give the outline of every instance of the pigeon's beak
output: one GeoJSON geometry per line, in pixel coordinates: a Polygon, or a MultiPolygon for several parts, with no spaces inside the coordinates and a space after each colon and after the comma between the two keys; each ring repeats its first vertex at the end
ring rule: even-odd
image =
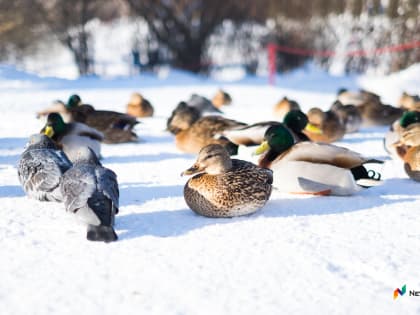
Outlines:
{"type": "Polygon", "coordinates": [[[270,147],[267,141],[263,141],[259,147],[254,151],[254,155],[259,155],[269,150],[270,148],[270,147]]]}
{"type": "Polygon", "coordinates": [[[44,134],[50,138],[52,138],[54,134],[54,131],[52,127],[50,126],[46,126],[45,129],[44,134]]]}
{"type": "Polygon", "coordinates": [[[310,123],[308,123],[305,128],[305,131],[307,131],[311,133],[317,134],[321,134],[323,133],[321,129],[318,127],[310,123]]]}

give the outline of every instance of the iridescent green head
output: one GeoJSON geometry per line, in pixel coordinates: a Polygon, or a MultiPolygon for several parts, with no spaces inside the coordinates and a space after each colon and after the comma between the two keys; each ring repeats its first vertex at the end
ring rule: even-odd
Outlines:
{"type": "Polygon", "coordinates": [[[290,132],[285,126],[281,125],[271,126],[271,127],[266,130],[264,137],[265,141],[256,149],[255,154],[261,154],[268,150],[270,150],[277,153],[281,153],[287,150],[294,145],[294,138],[290,132]]]}
{"type": "Polygon", "coordinates": [[[43,133],[49,137],[53,139],[54,135],[59,135],[64,133],[66,128],[66,125],[63,120],[61,116],[57,113],[50,113],[47,118],[47,122],[44,128],[43,129],[43,133]]]}
{"type": "Polygon", "coordinates": [[[66,105],[66,107],[71,108],[77,107],[77,106],[81,105],[81,98],[76,94],[72,95],[71,95],[66,105]]]}
{"type": "Polygon", "coordinates": [[[287,127],[296,132],[300,132],[301,131],[305,128],[308,123],[308,119],[306,115],[306,114],[299,110],[292,110],[288,112],[284,118],[283,122],[287,127]]]}
{"type": "Polygon", "coordinates": [[[414,111],[406,111],[400,119],[400,123],[401,127],[405,128],[414,123],[419,123],[420,121],[420,112],[414,111]]]}

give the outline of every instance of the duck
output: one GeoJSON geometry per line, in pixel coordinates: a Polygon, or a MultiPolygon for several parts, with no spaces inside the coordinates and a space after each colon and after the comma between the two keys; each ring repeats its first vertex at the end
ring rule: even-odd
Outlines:
{"type": "Polygon", "coordinates": [[[219,144],[224,146],[231,155],[236,155],[238,151],[238,146],[223,137],[216,137],[225,130],[237,128],[245,126],[246,124],[217,115],[211,115],[202,117],[196,108],[181,104],[178,108],[168,120],[167,125],[167,129],[175,135],[175,143],[177,148],[182,152],[196,154],[205,146],[209,144],[219,144]]]}
{"type": "Polygon", "coordinates": [[[403,158],[404,164],[404,169],[409,178],[413,179],[415,181],[420,182],[420,145],[416,145],[418,146],[410,147],[406,152],[406,153],[403,158]]]}
{"type": "Polygon", "coordinates": [[[62,118],[58,113],[50,113],[47,117],[47,121],[40,133],[44,134],[53,140],[61,148],[71,161],[75,158],[75,154],[80,147],[90,147],[97,156],[100,157],[101,146],[101,142],[103,139],[103,134],[95,129],[81,123],[76,122],[70,123],[65,123],[62,118]]]}
{"type": "Polygon", "coordinates": [[[367,102],[357,107],[362,117],[362,126],[389,126],[395,121],[402,116],[405,110],[401,108],[399,108],[389,105],[376,102],[367,102]]]}
{"type": "Polygon", "coordinates": [[[210,100],[205,97],[204,96],[193,93],[190,97],[190,98],[186,103],[188,106],[193,107],[199,110],[201,114],[206,113],[213,114],[218,113],[222,113],[222,111],[214,105],[213,104],[210,100]]]}
{"type": "Polygon", "coordinates": [[[127,104],[126,113],[131,116],[140,118],[145,117],[152,117],[154,113],[154,109],[150,102],[146,99],[140,94],[138,93],[133,93],[131,96],[129,103],[127,104]]]}
{"type": "Polygon", "coordinates": [[[380,97],[376,94],[372,92],[365,90],[362,89],[357,92],[353,91],[353,92],[345,88],[342,88],[338,90],[337,95],[337,100],[339,101],[344,105],[353,105],[358,106],[363,104],[367,102],[375,102],[380,103],[380,97]]]}
{"type": "Polygon", "coordinates": [[[352,195],[365,187],[375,186],[381,183],[379,173],[366,168],[365,163],[383,163],[382,161],[367,158],[358,153],[345,148],[326,143],[306,142],[295,143],[292,135],[283,125],[270,127],[266,132],[265,141],[255,150],[256,154],[264,154],[259,158],[258,166],[271,169],[273,173],[273,187],[280,191],[298,194],[347,196],[352,195]]]}
{"type": "Polygon", "coordinates": [[[357,131],[360,129],[362,122],[362,118],[360,113],[358,109],[355,105],[343,105],[340,101],[336,100],[333,104],[330,109],[333,112],[338,116],[341,122],[345,128],[345,133],[352,133],[357,131]]]}
{"type": "Polygon", "coordinates": [[[411,95],[404,91],[401,96],[398,103],[400,107],[406,110],[413,111],[420,111],[420,97],[417,95],[411,95]]]}
{"type": "MultiPolygon", "coordinates": [[[[296,142],[305,141],[310,141],[307,135],[302,132],[308,126],[308,118],[301,110],[290,110],[283,119],[283,123],[276,121],[269,121],[261,122],[235,129],[227,129],[220,134],[235,144],[247,146],[260,145],[264,140],[264,135],[267,129],[273,126],[282,124],[287,127],[293,136],[296,142]]],[[[312,125],[310,128],[314,131],[317,127],[312,125]]]]}
{"type": "Polygon", "coordinates": [[[196,213],[203,216],[216,218],[233,217],[251,214],[262,208],[270,198],[273,179],[271,170],[261,168],[250,162],[237,159],[231,159],[225,148],[217,144],[211,144],[202,148],[199,153],[195,163],[181,174],[182,176],[189,175],[195,175],[187,181],[184,187],[184,198],[188,206],[196,213]]]}
{"type": "Polygon", "coordinates": [[[62,202],[62,197],[60,189],[61,176],[72,167],[72,164],[66,155],[57,146],[51,139],[44,135],[40,134],[35,134],[30,136],[29,140],[24,151],[21,155],[18,164],[18,178],[26,194],[30,198],[42,201],[49,201],[62,202]]]}
{"type": "Polygon", "coordinates": [[[284,118],[289,111],[294,110],[301,110],[300,106],[299,105],[296,101],[288,99],[285,95],[277,104],[276,104],[273,110],[274,116],[280,120],[284,120],[284,118]]]}
{"type": "Polygon", "coordinates": [[[225,91],[221,89],[219,89],[213,97],[211,101],[214,106],[219,109],[224,106],[229,105],[231,104],[232,100],[231,96],[225,91]]]}
{"type": "Polygon", "coordinates": [[[398,160],[403,159],[408,149],[411,147],[420,146],[420,112],[414,111],[406,111],[402,116],[402,117],[393,123],[390,129],[386,134],[384,140],[384,145],[385,149],[391,157],[398,160]]]}
{"type": "Polygon", "coordinates": [[[342,122],[339,117],[334,111],[330,110],[324,112],[319,108],[315,107],[310,109],[307,113],[308,120],[310,124],[307,126],[303,132],[306,134],[311,141],[330,143],[342,139],[346,131],[345,126],[342,122]],[[317,128],[312,128],[315,126],[317,128]]]}
{"type": "Polygon", "coordinates": [[[92,106],[87,104],[83,104],[79,95],[75,94],[70,96],[66,106],[71,114],[73,122],[83,123],[91,127],[96,129],[102,133],[104,137],[103,142],[110,144],[132,142],[138,142],[138,135],[132,130],[139,122],[136,118],[127,114],[105,110],[97,110],[92,106]]]}
{"type": "Polygon", "coordinates": [[[87,225],[87,239],[91,241],[97,241],[110,242],[115,241],[119,238],[113,228],[115,217],[119,210],[119,191],[117,179],[117,175],[111,170],[102,166],[93,150],[88,147],[82,147],[78,150],[72,166],[68,171],[64,173],[60,184],[60,188],[66,211],[73,214],[79,219],[87,225]]]}

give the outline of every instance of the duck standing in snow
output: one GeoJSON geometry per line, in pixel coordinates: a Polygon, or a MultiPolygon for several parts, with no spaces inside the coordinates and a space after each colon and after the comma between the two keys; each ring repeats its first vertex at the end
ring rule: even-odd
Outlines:
{"type": "Polygon", "coordinates": [[[80,147],[90,147],[99,158],[100,156],[101,142],[103,139],[102,133],[84,124],[75,122],[71,123],[65,123],[60,115],[56,113],[52,113],[48,115],[46,124],[40,132],[43,133],[57,143],[63,150],[71,161],[75,156],[75,154],[80,147]]]}
{"type": "Polygon", "coordinates": [[[375,171],[365,169],[364,163],[382,163],[382,161],[366,158],[359,154],[348,149],[325,143],[305,142],[295,143],[292,135],[283,125],[270,127],[265,134],[265,140],[257,150],[257,154],[263,154],[259,161],[259,166],[273,170],[274,181],[273,185],[281,191],[292,193],[320,195],[352,195],[363,187],[378,186],[380,177],[375,171]]]}
{"type": "Polygon", "coordinates": [[[56,145],[51,139],[44,135],[40,134],[36,134],[31,136],[25,150],[22,154],[18,163],[18,178],[24,190],[28,197],[42,201],[62,201],[62,197],[59,185],[63,174],[73,165],[64,153],[56,145]]]}
{"type": "Polygon", "coordinates": [[[87,239],[93,241],[99,241],[110,242],[119,239],[113,228],[115,214],[118,214],[119,202],[119,191],[116,174],[112,171],[102,166],[94,152],[88,148],[84,147],[79,150],[72,166],[63,176],[60,186],[66,211],[73,213],[81,220],[88,225],[87,232],[87,239]]]}
{"type": "Polygon", "coordinates": [[[184,188],[184,197],[187,204],[193,211],[201,215],[209,217],[231,217],[249,214],[254,212],[263,207],[270,197],[272,186],[272,172],[267,169],[260,168],[252,163],[246,161],[235,159],[231,159],[227,151],[221,145],[213,144],[202,148],[194,165],[182,173],[182,175],[190,175],[197,174],[188,180],[184,188]]]}

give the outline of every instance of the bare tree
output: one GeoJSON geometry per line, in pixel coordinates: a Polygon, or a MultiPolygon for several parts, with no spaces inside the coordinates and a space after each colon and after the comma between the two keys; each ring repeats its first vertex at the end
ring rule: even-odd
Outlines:
{"type": "Polygon", "coordinates": [[[260,13],[264,17],[264,5],[260,2],[252,0],[243,0],[239,1],[231,0],[175,0],[171,1],[163,0],[126,0],[135,13],[145,19],[149,26],[150,30],[159,42],[167,47],[173,55],[174,65],[181,68],[197,72],[201,70],[203,66],[203,54],[208,38],[221,23],[225,20],[230,20],[234,22],[238,22],[247,21],[258,18],[260,13]]]}

